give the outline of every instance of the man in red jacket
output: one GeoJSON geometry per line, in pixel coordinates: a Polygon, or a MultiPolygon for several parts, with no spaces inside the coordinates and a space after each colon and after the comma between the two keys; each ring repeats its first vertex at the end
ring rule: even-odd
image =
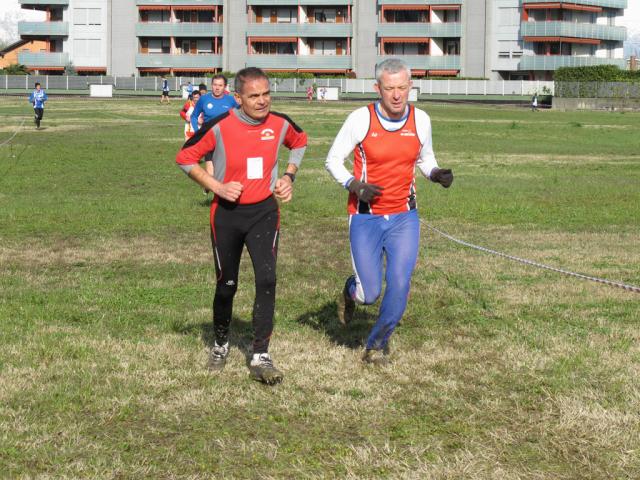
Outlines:
{"type": "Polygon", "coordinates": [[[195,132],[191,124],[191,115],[193,112],[195,105],[200,97],[200,90],[196,90],[192,92],[190,97],[184,105],[180,112],[180,116],[185,122],[185,126],[184,130],[185,136],[185,141],[190,139],[195,133],[195,132]]]}
{"type": "Polygon", "coordinates": [[[239,106],[205,123],[183,147],[176,157],[176,163],[198,184],[214,193],[210,216],[213,248],[217,278],[213,307],[215,342],[210,354],[209,367],[218,371],[223,369],[229,352],[229,327],[232,315],[233,298],[237,289],[239,265],[243,247],[247,247],[254,268],[256,293],[252,320],[254,332],[253,353],[250,363],[250,371],[253,378],[268,384],[275,384],[282,381],[283,375],[273,364],[268,349],[273,327],[273,316],[275,308],[276,262],[279,231],[279,209],[276,198],[284,202],[291,201],[295,176],[307,145],[307,135],[286,115],[271,111],[270,83],[266,74],[258,68],[250,67],[238,72],[235,78],[235,97],[239,106]],[[289,162],[283,175],[279,177],[277,162],[278,147],[282,144],[290,150],[289,162]],[[198,164],[198,160],[208,152],[213,152],[214,175],[210,176],[198,164]]]}

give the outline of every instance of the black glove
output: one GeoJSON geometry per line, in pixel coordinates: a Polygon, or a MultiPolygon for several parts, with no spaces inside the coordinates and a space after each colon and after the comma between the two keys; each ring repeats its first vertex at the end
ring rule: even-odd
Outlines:
{"type": "Polygon", "coordinates": [[[454,178],[451,169],[443,169],[435,168],[431,171],[430,178],[433,182],[440,183],[444,188],[448,188],[452,183],[454,178]]]}
{"type": "Polygon", "coordinates": [[[353,179],[348,186],[348,190],[356,195],[360,200],[364,202],[369,203],[376,197],[382,194],[383,187],[376,185],[363,182],[353,179]]]}

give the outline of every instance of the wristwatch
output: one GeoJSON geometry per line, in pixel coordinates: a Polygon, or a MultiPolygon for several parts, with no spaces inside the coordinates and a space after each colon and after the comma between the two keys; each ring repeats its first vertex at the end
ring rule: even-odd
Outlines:
{"type": "Polygon", "coordinates": [[[285,172],[283,176],[288,176],[291,180],[292,184],[295,180],[296,175],[292,173],[286,172],[285,172]]]}

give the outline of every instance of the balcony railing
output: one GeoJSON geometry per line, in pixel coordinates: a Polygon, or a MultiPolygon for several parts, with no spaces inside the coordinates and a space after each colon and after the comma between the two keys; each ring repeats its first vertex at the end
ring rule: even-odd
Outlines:
{"type": "Polygon", "coordinates": [[[463,0],[378,0],[378,5],[442,5],[462,5],[466,2],[463,0]]]}
{"type": "Polygon", "coordinates": [[[461,37],[461,23],[379,23],[377,27],[377,33],[379,37],[426,37],[430,38],[435,37],[461,37]]]}
{"type": "Polygon", "coordinates": [[[141,22],[136,24],[136,36],[141,37],[214,37],[223,35],[223,27],[222,23],[209,22],[205,23],[194,23],[186,22],[182,23],[166,22],[141,22]]]}
{"type": "Polygon", "coordinates": [[[555,70],[561,67],[575,67],[605,65],[615,65],[621,68],[626,68],[626,60],[622,59],[615,59],[603,58],[592,56],[580,56],[542,55],[528,55],[522,57],[518,69],[521,70],[555,70]]]}
{"type": "Polygon", "coordinates": [[[550,37],[566,37],[620,41],[625,41],[627,34],[626,27],[603,25],[588,23],[578,23],[558,21],[541,21],[539,22],[530,21],[521,23],[521,36],[550,37]]]}
{"type": "Polygon", "coordinates": [[[68,36],[69,28],[67,22],[45,22],[47,21],[37,22],[22,21],[18,23],[18,33],[20,36],[37,37],[64,36],[68,36]]]}
{"type": "Polygon", "coordinates": [[[286,69],[288,70],[299,69],[337,70],[346,70],[352,68],[351,56],[345,55],[261,55],[256,54],[247,56],[247,66],[254,66],[267,69],[286,69]]]}
{"type": "MultiPolygon", "coordinates": [[[[618,8],[623,9],[627,8],[627,0],[562,0],[562,3],[576,4],[590,6],[596,6],[612,8],[618,8]]],[[[543,3],[559,3],[558,0],[522,0],[523,7],[530,3],[534,3],[538,4],[543,3]]]]}
{"type": "Polygon", "coordinates": [[[224,0],[136,0],[136,5],[139,6],[152,5],[185,6],[190,6],[195,5],[202,6],[223,5],[224,0]]]}
{"type": "Polygon", "coordinates": [[[69,0],[19,0],[19,4],[25,6],[69,6],[69,0]]]}
{"type": "Polygon", "coordinates": [[[185,68],[222,68],[222,56],[210,54],[157,54],[136,54],[136,68],[172,68],[176,69],[185,68]]]}
{"type": "Polygon", "coordinates": [[[378,56],[377,62],[385,60],[387,58],[399,58],[403,60],[413,69],[417,69],[456,70],[460,70],[460,56],[456,55],[435,56],[425,55],[388,55],[386,56],[378,56]]]}
{"type": "Polygon", "coordinates": [[[28,67],[64,67],[69,64],[69,54],[65,52],[54,53],[46,52],[20,52],[18,55],[18,61],[19,63],[28,67]]]}
{"type": "Polygon", "coordinates": [[[247,36],[284,36],[307,37],[351,37],[353,29],[351,24],[339,23],[250,23],[247,27],[247,36]]]}

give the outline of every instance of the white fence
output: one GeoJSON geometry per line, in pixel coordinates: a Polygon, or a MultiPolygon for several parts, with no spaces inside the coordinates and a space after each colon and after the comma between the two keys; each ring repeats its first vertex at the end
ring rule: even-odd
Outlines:
{"type": "MultiPolygon", "coordinates": [[[[138,92],[160,92],[162,84],[160,77],[132,77],[92,76],[0,75],[0,90],[22,90],[29,91],[33,89],[35,82],[40,82],[45,89],[76,91],[89,90],[91,84],[104,85],[112,85],[115,93],[138,92]]],[[[421,95],[474,95],[529,96],[535,93],[554,95],[554,81],[508,81],[437,79],[414,79],[414,88],[418,88],[421,95]]],[[[370,94],[375,92],[373,79],[280,79],[274,78],[271,82],[272,90],[277,93],[304,93],[309,85],[315,84],[317,88],[324,87],[338,87],[341,94],[370,94]]],[[[181,91],[181,86],[190,82],[195,86],[201,83],[210,84],[210,78],[194,77],[168,77],[172,91],[181,91]]]]}

